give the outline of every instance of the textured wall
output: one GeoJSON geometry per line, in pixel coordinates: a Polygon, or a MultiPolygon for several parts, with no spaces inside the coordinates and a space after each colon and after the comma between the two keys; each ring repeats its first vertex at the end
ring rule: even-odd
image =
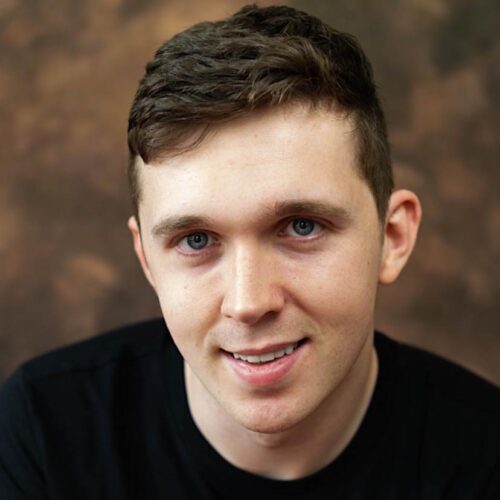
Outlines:
{"type": "MultiPolygon", "coordinates": [[[[45,0],[0,2],[0,138],[0,294],[0,379],[26,358],[53,347],[91,335],[103,329],[160,313],[157,304],[135,261],[126,227],[129,210],[125,180],[127,112],[144,64],[164,39],[196,21],[229,15],[246,1],[154,0],[45,0]]],[[[500,337],[495,313],[498,308],[498,269],[500,206],[497,191],[498,124],[500,43],[493,24],[500,12],[495,0],[414,0],[377,2],[354,0],[291,2],[358,36],[373,62],[389,121],[398,185],[413,188],[422,198],[425,219],[416,252],[398,284],[382,290],[377,324],[390,334],[446,355],[500,383],[500,337]]]]}

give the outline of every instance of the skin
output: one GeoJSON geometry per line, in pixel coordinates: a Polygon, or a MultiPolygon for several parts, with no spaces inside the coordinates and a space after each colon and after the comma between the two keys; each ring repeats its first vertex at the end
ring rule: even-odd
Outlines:
{"type": "Polygon", "coordinates": [[[361,424],[374,390],[379,366],[373,343],[375,297],[378,285],[392,283],[402,270],[414,246],[421,214],[418,198],[406,189],[393,192],[385,221],[380,221],[371,191],[358,172],[355,161],[355,138],[351,121],[333,110],[313,110],[297,104],[259,112],[217,128],[199,147],[188,153],[150,165],[138,161],[141,195],[139,207],[140,229],[134,216],[129,221],[136,253],[146,276],[156,292],[170,332],[185,360],[186,389],[193,419],[210,444],[231,463],[247,471],[278,479],[292,479],[311,474],[333,460],[348,444],[361,424]],[[224,353],[301,340],[306,340],[292,369],[278,383],[256,387],[241,380],[232,369],[224,353]],[[297,218],[302,220],[309,234],[297,233],[297,218]],[[194,232],[204,248],[192,249],[194,232]]]}

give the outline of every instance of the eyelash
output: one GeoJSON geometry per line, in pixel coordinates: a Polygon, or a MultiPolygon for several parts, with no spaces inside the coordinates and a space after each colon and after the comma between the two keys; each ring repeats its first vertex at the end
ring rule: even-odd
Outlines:
{"type": "MultiPolygon", "coordinates": [[[[314,225],[312,235],[307,235],[303,236],[297,235],[295,237],[291,236],[290,237],[302,242],[309,242],[316,239],[322,234],[315,234],[319,231],[321,233],[325,228],[325,224],[315,219],[306,217],[295,217],[288,219],[282,224],[281,229],[278,234],[281,237],[287,237],[284,232],[293,222],[301,220],[312,222],[314,225]]],[[[212,249],[214,245],[209,242],[206,247],[199,250],[190,248],[188,251],[179,251],[183,256],[192,257],[201,257],[212,249]]],[[[187,237],[197,234],[204,234],[208,236],[209,240],[211,239],[217,243],[218,241],[216,237],[205,231],[200,231],[191,232],[180,237],[174,241],[174,246],[178,248],[182,242],[187,242],[187,237]]]]}

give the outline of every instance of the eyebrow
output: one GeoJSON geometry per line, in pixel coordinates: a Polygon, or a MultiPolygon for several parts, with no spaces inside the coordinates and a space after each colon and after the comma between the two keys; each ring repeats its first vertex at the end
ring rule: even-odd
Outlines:
{"type": "Polygon", "coordinates": [[[209,226],[213,223],[210,218],[201,216],[189,215],[183,216],[173,216],[167,217],[161,220],[153,227],[152,232],[153,236],[159,236],[173,232],[189,229],[194,229],[200,227],[205,227],[209,226]]]}
{"type": "MultiPolygon", "coordinates": [[[[304,214],[320,216],[335,220],[339,225],[344,225],[352,220],[352,215],[347,209],[328,203],[316,201],[304,200],[289,200],[281,202],[275,202],[274,209],[269,211],[277,217],[284,217],[293,215],[304,214]]],[[[210,227],[215,225],[214,221],[210,218],[205,216],[191,215],[185,215],[183,216],[169,216],[162,219],[153,227],[152,232],[153,236],[160,236],[174,232],[205,227],[210,227]]]]}
{"type": "Polygon", "coordinates": [[[276,202],[274,210],[276,216],[282,217],[297,214],[307,214],[321,216],[335,220],[341,223],[346,223],[352,221],[352,216],[351,212],[344,208],[333,204],[323,202],[306,200],[288,200],[290,201],[276,202]]]}

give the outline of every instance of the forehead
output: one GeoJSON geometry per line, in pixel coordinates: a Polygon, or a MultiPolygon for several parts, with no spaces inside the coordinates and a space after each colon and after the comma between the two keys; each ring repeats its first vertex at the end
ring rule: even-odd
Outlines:
{"type": "Polygon", "coordinates": [[[361,183],[368,189],[360,175],[356,163],[354,127],[350,117],[333,111],[297,105],[262,111],[214,128],[197,148],[174,158],[167,159],[154,164],[145,164],[139,160],[138,173],[141,195],[139,210],[141,217],[155,218],[157,214],[175,210],[201,210],[231,206],[236,212],[239,206],[244,211],[260,205],[270,206],[288,199],[322,198],[337,201],[349,198],[361,183]]]}

